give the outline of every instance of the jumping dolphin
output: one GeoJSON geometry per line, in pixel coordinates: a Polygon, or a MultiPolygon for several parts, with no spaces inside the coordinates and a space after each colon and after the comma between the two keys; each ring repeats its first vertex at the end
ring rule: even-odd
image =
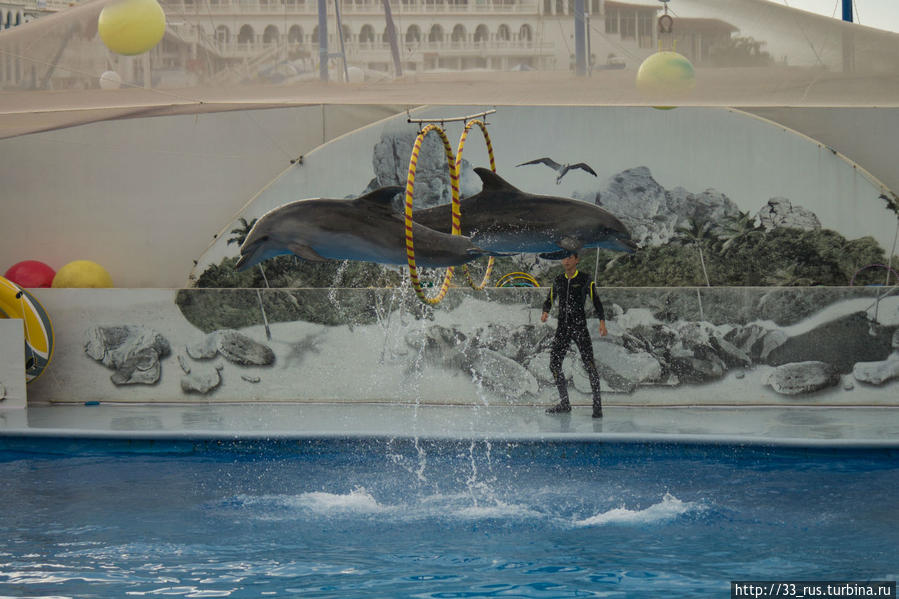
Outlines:
{"type": "Polygon", "coordinates": [[[559,173],[556,180],[557,185],[561,183],[561,179],[571,170],[576,169],[581,169],[597,177],[597,174],[590,166],[585,163],[567,164],[560,164],[548,157],[544,157],[516,165],[517,167],[535,164],[544,164],[554,169],[559,173]]]}
{"type": "MultiPolygon", "coordinates": [[[[264,260],[280,255],[292,253],[306,260],[318,262],[329,260],[355,260],[391,264],[407,264],[404,219],[391,210],[391,199],[404,190],[400,186],[379,188],[354,200],[324,199],[307,199],[295,201],[269,211],[256,222],[241,247],[236,269],[244,270],[264,260]]],[[[416,264],[421,267],[442,267],[459,265],[475,259],[486,253],[465,237],[441,233],[413,223],[413,235],[416,264]]]]}
{"type": "MultiPolygon", "coordinates": [[[[470,237],[472,242],[487,253],[539,253],[543,258],[559,259],[569,252],[577,252],[584,248],[599,247],[615,251],[634,252],[636,247],[626,227],[613,215],[604,209],[585,201],[557,197],[534,195],[518,189],[490,170],[481,167],[473,169],[481,179],[484,186],[480,192],[461,201],[461,216],[462,234],[470,237]]],[[[451,206],[447,204],[416,212],[414,218],[416,222],[438,231],[449,231],[451,206]]]]}

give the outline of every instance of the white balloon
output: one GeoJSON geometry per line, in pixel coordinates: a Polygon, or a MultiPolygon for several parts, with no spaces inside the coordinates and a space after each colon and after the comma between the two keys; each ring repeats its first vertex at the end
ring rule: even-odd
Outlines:
{"type": "Polygon", "coordinates": [[[355,83],[364,82],[365,80],[365,75],[364,70],[360,68],[355,66],[349,66],[347,69],[349,82],[355,83]]]}
{"type": "Polygon", "coordinates": [[[112,89],[120,89],[122,81],[120,75],[114,71],[104,71],[99,78],[99,84],[100,88],[105,90],[112,89]]]}

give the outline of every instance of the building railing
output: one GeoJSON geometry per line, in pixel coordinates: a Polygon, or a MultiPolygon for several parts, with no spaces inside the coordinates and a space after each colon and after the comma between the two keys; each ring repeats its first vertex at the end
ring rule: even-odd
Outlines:
{"type": "MultiPolygon", "coordinates": [[[[547,50],[554,47],[553,43],[522,40],[493,40],[476,42],[448,41],[433,42],[429,41],[413,42],[402,42],[405,47],[418,52],[450,53],[454,55],[478,55],[486,51],[523,52],[532,52],[536,50],[547,50]]],[[[214,46],[224,56],[253,56],[280,46],[286,50],[307,50],[310,56],[318,56],[318,43],[287,42],[282,40],[275,42],[215,42],[214,46]]],[[[385,41],[348,42],[346,50],[348,55],[353,56],[361,52],[373,52],[389,50],[391,45],[385,41]]]]}
{"type": "MultiPolygon", "coordinates": [[[[166,2],[165,7],[167,11],[185,15],[196,14],[317,14],[318,9],[316,0],[282,0],[278,1],[252,0],[214,0],[206,2],[166,2]]],[[[393,0],[389,3],[394,14],[481,14],[537,14],[539,7],[538,0],[472,0],[463,3],[447,2],[440,0],[415,0],[407,2],[393,0]]],[[[342,14],[383,14],[383,3],[373,0],[344,0],[340,6],[342,14]]],[[[333,13],[333,6],[329,4],[329,13],[333,13]]]]}

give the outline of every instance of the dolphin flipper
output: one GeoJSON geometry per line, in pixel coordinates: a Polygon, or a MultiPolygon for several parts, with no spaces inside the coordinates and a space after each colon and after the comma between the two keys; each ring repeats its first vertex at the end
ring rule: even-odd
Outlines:
{"type": "Polygon", "coordinates": [[[290,243],[287,247],[292,253],[307,261],[314,262],[326,262],[329,260],[320,255],[310,246],[297,243],[290,243]]]}
{"type": "Polygon", "coordinates": [[[560,260],[572,253],[580,253],[583,248],[583,243],[578,239],[571,237],[564,237],[556,244],[562,249],[552,252],[539,253],[539,257],[544,259],[553,260],[560,260]]]}
{"type": "Polygon", "coordinates": [[[567,250],[560,250],[553,252],[548,252],[537,254],[540,258],[548,260],[560,260],[568,256],[571,252],[567,250]]]}

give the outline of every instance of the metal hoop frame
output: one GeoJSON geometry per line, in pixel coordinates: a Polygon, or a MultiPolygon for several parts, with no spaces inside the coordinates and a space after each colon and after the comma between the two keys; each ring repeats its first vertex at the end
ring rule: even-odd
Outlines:
{"type": "MultiPolygon", "coordinates": [[[[467,122],[460,138],[455,160],[455,167],[457,174],[461,175],[461,170],[463,151],[465,143],[472,126],[477,125],[480,129],[483,135],[488,152],[490,167],[495,174],[496,170],[495,158],[492,143],[485,123],[481,120],[476,119],[467,122]]],[[[494,257],[490,255],[486,270],[482,280],[479,284],[473,282],[468,264],[462,265],[469,285],[476,290],[482,290],[486,287],[492,273],[495,261],[494,257]]]]}
{"type": "Polygon", "coordinates": [[[454,154],[445,131],[439,126],[435,124],[429,124],[421,130],[415,141],[410,159],[405,192],[405,227],[407,260],[410,272],[410,276],[415,292],[424,303],[434,305],[442,301],[448,290],[454,273],[454,266],[447,267],[441,287],[437,294],[433,297],[428,297],[421,285],[415,260],[413,232],[413,205],[414,183],[418,158],[423,141],[427,134],[433,131],[437,133],[443,142],[450,176],[452,195],[452,217],[451,235],[461,235],[459,196],[459,177],[454,154]]]}

